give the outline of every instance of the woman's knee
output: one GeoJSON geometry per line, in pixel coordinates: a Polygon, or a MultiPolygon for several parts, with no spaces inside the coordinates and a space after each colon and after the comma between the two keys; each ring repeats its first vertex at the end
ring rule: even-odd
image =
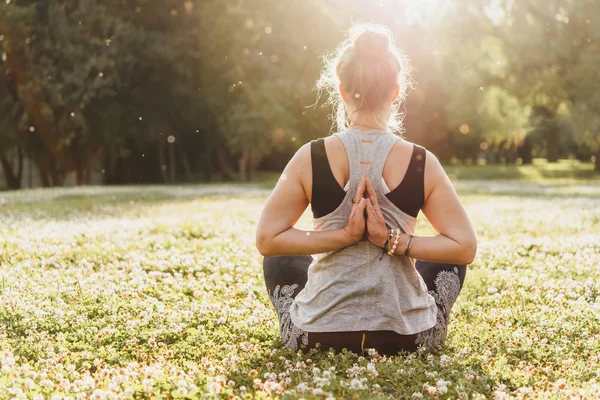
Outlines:
{"type": "Polygon", "coordinates": [[[461,288],[462,288],[466,275],[467,265],[463,264],[449,264],[420,260],[416,260],[415,264],[415,268],[423,278],[430,290],[434,290],[435,288],[433,284],[439,273],[445,271],[454,273],[458,276],[461,288]]]}
{"type": "Polygon", "coordinates": [[[298,284],[299,288],[303,288],[307,280],[308,268],[313,260],[311,256],[266,256],[263,260],[263,271],[265,282],[268,288],[273,288],[277,285],[283,286],[284,285],[298,284]]]}

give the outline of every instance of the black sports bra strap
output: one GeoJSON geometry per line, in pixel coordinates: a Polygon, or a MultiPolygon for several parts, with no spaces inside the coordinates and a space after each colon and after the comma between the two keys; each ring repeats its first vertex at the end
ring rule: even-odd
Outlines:
{"type": "Polygon", "coordinates": [[[426,152],[425,148],[413,143],[413,150],[406,173],[399,186],[386,195],[395,205],[411,216],[416,217],[423,205],[424,201],[424,171],[426,159],[426,152]]]}
{"type": "Polygon", "coordinates": [[[318,218],[328,214],[337,208],[344,198],[346,193],[340,186],[333,175],[327,156],[324,143],[324,137],[311,141],[312,188],[312,196],[311,207],[314,218],[318,218]]]}
{"type": "Polygon", "coordinates": [[[424,171],[426,159],[426,152],[425,148],[414,143],[414,149],[409,166],[410,175],[414,180],[415,185],[419,185],[422,190],[420,191],[424,196],[424,171]]]}

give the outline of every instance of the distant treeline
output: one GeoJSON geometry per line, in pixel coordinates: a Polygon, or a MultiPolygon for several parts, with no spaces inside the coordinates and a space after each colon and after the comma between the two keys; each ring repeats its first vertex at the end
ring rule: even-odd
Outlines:
{"type": "Polygon", "coordinates": [[[329,111],[313,90],[321,68],[321,55],[335,47],[352,21],[370,21],[385,24],[395,32],[397,45],[410,57],[414,84],[406,102],[405,137],[429,148],[443,161],[472,161],[485,157],[489,163],[527,163],[535,156],[554,161],[567,156],[594,161],[600,171],[600,15],[598,1],[476,0],[440,1],[437,10],[408,9],[419,2],[341,0],[4,0],[0,2],[0,157],[6,187],[25,187],[24,165],[31,165],[43,186],[63,185],[66,176],[74,176],[78,185],[93,182],[98,175],[104,183],[199,181],[237,178],[251,180],[258,169],[281,169],[302,143],[330,134],[329,111]]]}

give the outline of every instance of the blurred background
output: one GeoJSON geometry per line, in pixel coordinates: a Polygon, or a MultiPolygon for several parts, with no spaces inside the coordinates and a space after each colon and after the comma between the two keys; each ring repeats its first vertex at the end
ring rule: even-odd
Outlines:
{"type": "Polygon", "coordinates": [[[323,53],[333,50],[352,23],[367,21],[384,24],[394,31],[397,46],[411,59],[413,86],[405,106],[405,138],[428,147],[447,167],[505,165],[517,169],[536,163],[569,165],[597,176],[600,172],[600,2],[596,0],[302,0],[0,0],[0,189],[97,184],[172,183],[260,179],[267,171],[280,171],[302,143],[331,133],[330,111],[313,89],[320,72],[323,53]]]}

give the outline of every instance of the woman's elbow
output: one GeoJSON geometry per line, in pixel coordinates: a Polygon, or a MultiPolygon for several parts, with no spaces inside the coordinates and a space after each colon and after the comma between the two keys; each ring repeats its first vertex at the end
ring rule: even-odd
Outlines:
{"type": "Polygon", "coordinates": [[[273,256],[271,242],[270,238],[265,235],[261,235],[257,234],[256,239],[256,247],[259,253],[263,256],[273,256]]]}
{"type": "Polygon", "coordinates": [[[471,264],[474,260],[476,256],[477,252],[477,243],[476,238],[465,243],[464,243],[461,250],[462,256],[462,263],[465,264],[471,264]]]}

